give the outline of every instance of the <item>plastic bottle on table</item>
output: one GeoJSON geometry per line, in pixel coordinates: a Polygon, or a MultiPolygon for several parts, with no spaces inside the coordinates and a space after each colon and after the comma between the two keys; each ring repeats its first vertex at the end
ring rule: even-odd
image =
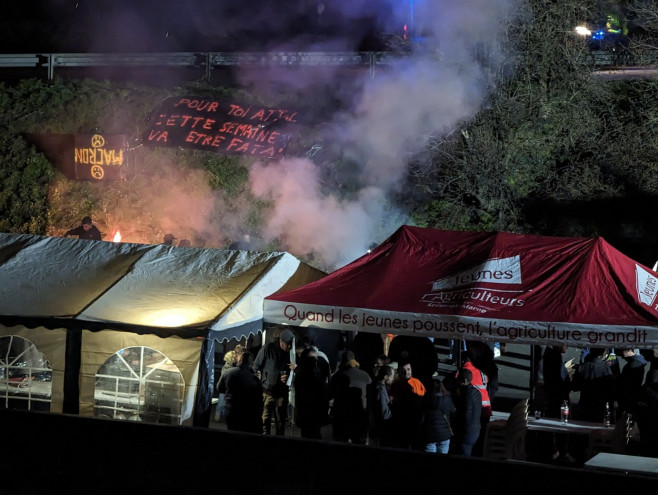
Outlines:
{"type": "Polygon", "coordinates": [[[611,426],[612,420],[612,413],[610,407],[609,402],[606,402],[604,417],[604,425],[607,426],[611,426]]]}
{"type": "Polygon", "coordinates": [[[564,400],[561,407],[561,420],[563,423],[567,423],[568,421],[570,411],[569,406],[568,400],[564,400]]]}

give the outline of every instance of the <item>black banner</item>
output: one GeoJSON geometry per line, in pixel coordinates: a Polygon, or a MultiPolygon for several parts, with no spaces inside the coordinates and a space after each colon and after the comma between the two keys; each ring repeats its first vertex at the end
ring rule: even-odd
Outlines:
{"type": "Polygon", "coordinates": [[[151,145],[188,147],[227,154],[242,154],[266,158],[280,158],[284,156],[293,126],[297,121],[297,112],[286,109],[275,109],[257,105],[247,105],[234,102],[213,100],[190,97],[172,97],[166,99],[163,103],[152,115],[147,129],[144,135],[144,142],[151,145]]]}
{"type": "Polygon", "coordinates": [[[126,135],[88,134],[76,134],[74,138],[74,156],[75,178],[85,180],[118,180],[125,179],[127,139],[126,135]]]}

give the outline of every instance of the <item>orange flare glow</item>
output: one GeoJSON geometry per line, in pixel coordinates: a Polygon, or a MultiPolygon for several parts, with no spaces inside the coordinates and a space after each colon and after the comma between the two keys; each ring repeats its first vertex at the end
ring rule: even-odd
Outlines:
{"type": "Polygon", "coordinates": [[[119,231],[117,231],[113,238],[113,242],[121,242],[121,235],[119,231]]]}

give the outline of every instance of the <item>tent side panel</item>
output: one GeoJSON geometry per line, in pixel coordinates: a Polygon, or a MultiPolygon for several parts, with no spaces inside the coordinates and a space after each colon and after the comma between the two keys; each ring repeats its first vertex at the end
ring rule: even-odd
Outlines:
{"type": "Polygon", "coordinates": [[[50,412],[59,413],[63,412],[64,392],[65,356],[66,352],[66,338],[67,332],[63,329],[58,329],[50,330],[42,327],[32,328],[27,328],[20,325],[17,326],[7,327],[0,325],[0,336],[9,336],[14,335],[25,339],[33,343],[40,352],[42,352],[52,368],[51,397],[50,412]]]}
{"type": "Polygon", "coordinates": [[[198,339],[182,339],[174,336],[166,338],[162,338],[154,335],[141,335],[125,332],[107,330],[98,332],[83,331],[80,374],[80,416],[94,416],[96,374],[102,365],[114,354],[120,350],[129,347],[142,346],[154,349],[170,359],[181,374],[185,383],[183,404],[181,414],[181,421],[183,425],[191,425],[195,399],[198,383],[198,373],[202,341],[198,339]]]}

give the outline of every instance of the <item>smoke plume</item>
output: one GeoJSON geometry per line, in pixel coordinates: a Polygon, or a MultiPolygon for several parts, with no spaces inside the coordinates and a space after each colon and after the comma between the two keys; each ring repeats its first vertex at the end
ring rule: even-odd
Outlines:
{"type": "Polygon", "coordinates": [[[212,213],[222,209],[225,200],[213,196],[211,205],[202,194],[214,194],[195,184],[203,181],[195,175],[180,181],[170,174],[169,182],[155,181],[158,191],[170,191],[166,198],[145,207],[166,217],[149,219],[160,231],[209,239],[213,245],[224,239],[240,240],[242,248],[261,249],[276,243],[295,255],[308,256],[329,272],[357,258],[409,220],[408,213],[396,209],[393,199],[407,178],[411,156],[426,148],[431,139],[440,139],[474,116],[494,87],[494,74],[508,57],[503,38],[510,22],[514,22],[519,0],[302,0],[284,3],[259,0],[248,2],[214,2],[206,0],[142,2],[75,2],[75,9],[62,0],[81,22],[92,50],[205,51],[253,51],[348,52],[385,50],[394,39],[406,49],[387,58],[388,62],[371,71],[340,66],[276,67],[239,70],[236,76],[241,86],[268,101],[292,101],[291,95],[302,95],[309,105],[305,109],[322,135],[321,140],[283,160],[255,163],[249,171],[250,194],[272,205],[262,233],[244,228],[248,223],[235,208],[220,216],[212,213]],[[327,160],[327,149],[339,150],[343,168],[339,174],[327,160]]]}
{"type": "MultiPolygon", "coordinates": [[[[318,164],[311,158],[286,159],[278,163],[257,164],[250,171],[251,193],[274,204],[263,235],[265,240],[280,239],[293,254],[313,253],[332,270],[365,253],[369,246],[380,241],[407,220],[404,212],[392,213],[389,199],[407,177],[408,157],[427,146],[429,139],[447,134],[474,115],[492,88],[491,72],[504,60],[501,37],[512,18],[515,3],[511,0],[428,0],[414,2],[414,15],[399,9],[402,4],[410,9],[410,2],[392,2],[386,10],[391,17],[377,19],[380,25],[390,27],[407,21],[407,34],[412,40],[410,53],[397,59],[371,77],[368,72],[346,74],[338,67],[332,78],[324,71],[321,78],[310,70],[305,80],[296,72],[292,88],[318,97],[334,87],[332,97],[340,102],[341,110],[328,118],[327,135],[357,167],[357,182],[361,189],[347,201],[337,191],[324,191],[318,164]],[[348,78],[357,79],[344,82],[351,90],[346,93],[341,85],[333,86],[326,82],[348,78]]],[[[266,85],[253,73],[245,72],[242,83],[254,91],[268,94],[275,78],[279,87],[291,77],[288,73],[270,74],[266,85]]],[[[342,18],[358,19],[373,14],[368,9],[372,2],[333,2],[334,9],[343,4],[342,18]]],[[[313,49],[322,49],[324,42],[317,42],[313,49]]]]}

